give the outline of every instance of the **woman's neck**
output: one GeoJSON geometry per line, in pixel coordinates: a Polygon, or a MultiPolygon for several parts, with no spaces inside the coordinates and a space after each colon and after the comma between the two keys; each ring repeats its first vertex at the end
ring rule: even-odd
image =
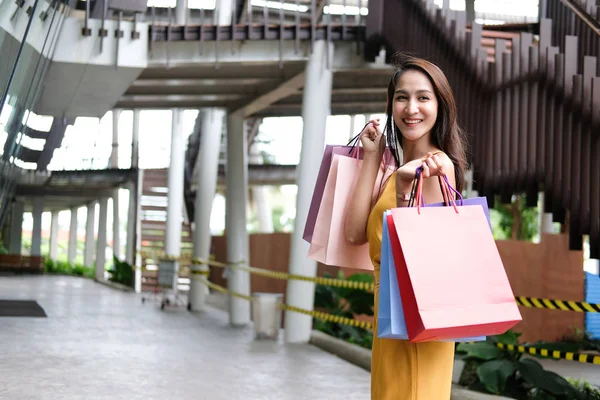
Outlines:
{"type": "Polygon", "coordinates": [[[440,150],[430,142],[430,135],[425,135],[416,141],[412,141],[402,140],[403,160],[404,163],[418,159],[425,158],[428,152],[434,152],[440,150]]]}

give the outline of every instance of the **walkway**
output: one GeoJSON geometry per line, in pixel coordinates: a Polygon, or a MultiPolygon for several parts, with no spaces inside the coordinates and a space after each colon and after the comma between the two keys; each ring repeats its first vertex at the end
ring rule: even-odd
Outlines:
{"type": "Polygon", "coordinates": [[[234,329],[228,326],[226,314],[215,309],[199,314],[191,314],[182,308],[162,311],[153,303],[141,304],[139,295],[121,292],[86,279],[67,277],[38,276],[34,277],[0,277],[0,299],[35,299],[46,311],[48,318],[0,318],[0,399],[86,400],[107,399],[195,399],[245,399],[369,399],[369,373],[311,345],[285,345],[278,343],[253,341],[251,328],[234,329]]]}

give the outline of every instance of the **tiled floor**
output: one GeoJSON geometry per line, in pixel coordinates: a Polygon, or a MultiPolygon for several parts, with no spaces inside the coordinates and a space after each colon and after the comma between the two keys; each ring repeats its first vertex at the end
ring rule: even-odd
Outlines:
{"type": "Polygon", "coordinates": [[[65,277],[36,276],[32,277],[0,277],[0,299],[36,299],[46,311],[48,318],[0,318],[0,400],[41,399],[45,400],[148,399],[369,399],[369,373],[311,345],[284,345],[280,343],[254,341],[251,328],[234,329],[228,326],[226,314],[216,309],[193,315],[182,308],[160,311],[158,305],[151,303],[141,304],[139,295],[118,291],[85,279],[65,277]]]}

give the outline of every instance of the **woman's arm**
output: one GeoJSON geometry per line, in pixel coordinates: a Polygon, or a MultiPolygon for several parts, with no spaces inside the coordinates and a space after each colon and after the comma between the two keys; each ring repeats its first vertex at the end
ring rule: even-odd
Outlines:
{"type": "Polygon", "coordinates": [[[383,134],[378,130],[379,120],[377,119],[369,122],[361,134],[361,140],[364,150],[364,156],[358,180],[346,212],[344,235],[347,242],[356,245],[361,245],[367,242],[366,228],[369,214],[371,210],[372,195],[383,154],[385,150],[385,142],[383,134]]]}

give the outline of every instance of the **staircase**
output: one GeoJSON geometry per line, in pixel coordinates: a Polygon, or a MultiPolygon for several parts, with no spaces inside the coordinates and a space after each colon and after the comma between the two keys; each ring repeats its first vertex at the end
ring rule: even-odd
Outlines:
{"type": "Polygon", "coordinates": [[[468,28],[464,12],[436,8],[432,0],[369,0],[370,11],[367,23],[367,48],[384,41],[388,55],[400,49],[434,61],[448,76],[458,104],[460,122],[470,135],[471,152],[470,159],[474,172],[475,187],[492,205],[497,196],[503,202],[509,202],[513,194],[526,194],[528,205],[536,205],[540,190],[545,194],[545,212],[552,212],[554,222],[565,224],[570,236],[570,249],[581,250],[583,241],[581,235],[590,235],[591,258],[600,258],[600,161],[600,80],[598,76],[600,49],[600,20],[594,0],[541,0],[542,18],[535,30],[537,35],[524,31],[493,31],[476,24],[468,28]]]}
{"type": "MultiPolygon", "coordinates": [[[[141,223],[141,249],[143,264],[144,268],[148,265],[157,265],[160,257],[164,253],[166,236],[166,228],[168,181],[168,169],[147,169],[143,171],[143,182],[141,204],[140,203],[141,213],[140,221],[141,223]]],[[[181,257],[191,259],[192,251],[192,231],[189,221],[185,220],[182,222],[181,237],[181,257]]]]}

